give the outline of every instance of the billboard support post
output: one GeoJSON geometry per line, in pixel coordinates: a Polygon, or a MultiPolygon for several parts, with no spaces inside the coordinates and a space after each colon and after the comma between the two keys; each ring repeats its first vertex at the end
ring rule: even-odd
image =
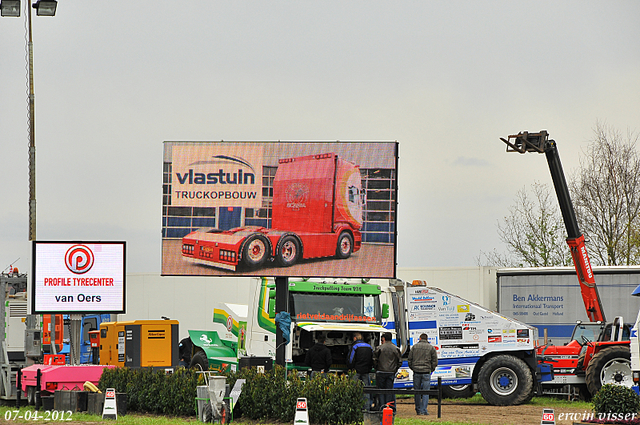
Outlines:
{"type": "MultiPolygon", "coordinates": [[[[288,277],[275,277],[276,289],[275,308],[278,313],[283,311],[287,312],[288,298],[288,277]]],[[[282,331],[279,326],[276,329],[276,364],[283,366],[285,366],[285,350],[284,337],[282,331]]]]}
{"type": "Polygon", "coordinates": [[[71,343],[70,346],[70,359],[72,365],[80,365],[80,352],[81,330],[81,324],[82,316],[79,314],[71,314],[70,317],[70,335],[69,335],[71,343]]]}

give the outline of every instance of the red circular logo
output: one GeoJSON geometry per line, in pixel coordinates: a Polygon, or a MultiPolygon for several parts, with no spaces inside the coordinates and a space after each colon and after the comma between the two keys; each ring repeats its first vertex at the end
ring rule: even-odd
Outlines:
{"type": "Polygon", "coordinates": [[[65,263],[67,268],[72,272],[76,274],[83,274],[89,271],[92,267],[94,263],[94,254],[87,246],[81,245],[75,245],[68,249],[65,255],[65,263]]]}
{"type": "Polygon", "coordinates": [[[233,320],[232,316],[228,316],[227,319],[227,329],[230,333],[232,331],[233,327],[233,320]]]}

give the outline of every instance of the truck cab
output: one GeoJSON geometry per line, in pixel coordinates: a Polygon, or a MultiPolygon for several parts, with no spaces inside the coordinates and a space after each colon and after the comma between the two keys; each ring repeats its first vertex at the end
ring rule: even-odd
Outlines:
{"type": "Polygon", "coordinates": [[[359,166],[340,157],[335,152],[280,159],[273,183],[273,196],[271,214],[271,228],[256,226],[243,226],[231,229],[202,228],[188,234],[182,238],[182,257],[187,262],[235,271],[240,267],[252,269],[274,262],[283,267],[288,267],[307,259],[327,257],[345,259],[361,249],[362,237],[360,230],[363,224],[363,209],[364,199],[359,166]]]}
{"type": "MultiPolygon", "coordinates": [[[[291,323],[281,326],[290,339],[285,348],[285,358],[288,368],[303,371],[309,369],[305,364],[306,354],[321,336],[325,336],[325,344],[331,351],[333,362],[331,369],[335,371],[346,371],[348,354],[353,342],[353,334],[358,331],[373,348],[380,344],[381,335],[386,332],[396,333],[382,325],[390,309],[379,301],[383,290],[377,285],[347,280],[315,280],[290,278],[288,285],[288,317],[291,323]]],[[[191,341],[195,347],[191,365],[203,368],[207,367],[221,371],[237,368],[239,356],[276,358],[276,333],[275,284],[272,278],[254,278],[252,282],[249,302],[245,313],[234,313],[233,308],[214,308],[214,331],[189,331],[191,341]]]]}
{"type": "Polygon", "coordinates": [[[326,338],[325,344],[331,351],[333,361],[332,370],[346,370],[348,356],[355,332],[360,332],[365,342],[374,347],[380,344],[380,335],[387,331],[382,325],[383,309],[380,303],[381,288],[372,284],[342,284],[301,281],[289,283],[289,311],[292,320],[291,343],[287,351],[287,358],[296,366],[304,368],[305,354],[316,343],[320,334],[326,338]]]}

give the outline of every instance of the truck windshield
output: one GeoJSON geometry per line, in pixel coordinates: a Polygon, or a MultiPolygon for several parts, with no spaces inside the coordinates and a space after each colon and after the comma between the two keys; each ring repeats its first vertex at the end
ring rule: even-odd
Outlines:
{"type": "Polygon", "coordinates": [[[309,293],[290,292],[290,310],[292,317],[299,321],[304,320],[328,322],[381,323],[381,311],[378,295],[313,294],[309,293]]]}

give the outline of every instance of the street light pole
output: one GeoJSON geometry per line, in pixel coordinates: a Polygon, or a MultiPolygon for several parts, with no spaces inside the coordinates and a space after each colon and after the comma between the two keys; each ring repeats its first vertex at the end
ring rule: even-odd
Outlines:
{"type": "MultiPolygon", "coordinates": [[[[37,0],[32,6],[28,0],[26,3],[27,16],[28,38],[28,96],[29,146],[29,240],[32,241],[36,240],[36,179],[35,174],[36,170],[35,157],[35,102],[33,68],[33,49],[32,26],[32,15],[31,6],[36,9],[38,16],[55,16],[57,5],[57,0],[37,0]]],[[[0,16],[20,17],[21,0],[0,0],[0,16]]]]}
{"type": "Polygon", "coordinates": [[[33,54],[32,23],[31,25],[32,16],[31,7],[27,4],[28,13],[27,17],[28,23],[28,63],[29,95],[29,241],[36,241],[36,178],[35,174],[36,168],[35,159],[36,161],[35,148],[35,99],[33,73],[33,54]]]}

